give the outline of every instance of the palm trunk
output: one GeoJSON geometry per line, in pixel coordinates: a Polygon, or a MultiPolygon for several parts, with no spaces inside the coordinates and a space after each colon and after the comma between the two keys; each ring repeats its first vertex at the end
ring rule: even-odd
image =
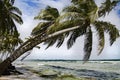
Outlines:
{"type": "Polygon", "coordinates": [[[5,60],[1,63],[0,64],[0,76],[5,70],[5,68],[6,70],[8,66],[14,61],[26,52],[30,50],[37,45],[47,40],[57,36],[64,33],[74,30],[79,28],[79,26],[75,26],[77,27],[74,27],[62,30],[49,35],[45,37],[38,36],[33,38],[32,40],[28,41],[25,42],[23,46],[22,44],[18,49],[15,50],[11,56],[10,56],[5,60]]]}

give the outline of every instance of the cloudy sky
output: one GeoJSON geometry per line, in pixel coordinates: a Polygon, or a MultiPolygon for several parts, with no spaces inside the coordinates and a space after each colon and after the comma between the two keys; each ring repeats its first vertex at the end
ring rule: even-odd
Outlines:
{"type": "MultiPolygon", "coordinates": [[[[24,41],[26,37],[29,37],[32,30],[37,24],[40,21],[34,20],[34,16],[35,16],[39,13],[41,9],[43,9],[48,5],[57,8],[61,13],[62,8],[70,4],[70,0],[16,0],[15,3],[15,4],[22,12],[23,13],[22,17],[24,21],[24,23],[23,25],[19,25],[17,24],[19,32],[22,34],[20,36],[24,41]]],[[[40,44],[41,49],[37,49],[35,48],[31,51],[31,55],[28,56],[27,59],[82,59],[84,54],[83,50],[84,42],[84,36],[78,38],[76,42],[72,48],[68,50],[66,47],[65,41],[63,45],[63,46],[59,48],[55,48],[55,46],[52,47],[45,50],[46,46],[42,44],[40,44]]],[[[97,42],[96,33],[94,33],[93,47],[92,56],[91,54],[91,59],[120,59],[120,38],[111,46],[109,46],[109,38],[107,34],[106,35],[106,42],[105,47],[101,55],[97,56],[97,42]]],[[[119,4],[109,15],[104,18],[101,18],[101,20],[108,21],[114,24],[115,25],[120,29],[120,14],[119,16],[120,11],[119,4]]],[[[96,0],[96,2],[99,6],[103,0],[96,0]]]]}

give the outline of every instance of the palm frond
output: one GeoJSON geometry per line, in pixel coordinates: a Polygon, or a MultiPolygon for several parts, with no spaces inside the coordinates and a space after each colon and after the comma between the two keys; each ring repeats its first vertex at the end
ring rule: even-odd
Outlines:
{"type": "Polygon", "coordinates": [[[23,42],[21,39],[13,35],[8,35],[8,34],[5,35],[6,34],[2,35],[3,37],[0,37],[0,39],[2,39],[2,40],[0,40],[0,43],[2,43],[0,44],[0,52],[1,54],[4,54],[4,53],[11,54],[14,51],[16,46],[18,46],[18,44],[21,44],[23,42]],[[6,36],[5,38],[4,36],[6,36]],[[2,39],[3,38],[3,39],[2,39]]]}
{"type": "Polygon", "coordinates": [[[84,0],[79,0],[75,1],[73,0],[74,5],[73,3],[73,5],[69,6],[64,9],[63,10],[67,12],[75,12],[79,14],[81,14],[81,16],[79,17],[85,18],[90,18],[91,23],[95,21],[98,17],[98,8],[95,2],[93,1],[95,0],[88,0],[90,1],[84,0]],[[75,2],[76,3],[74,3],[74,2],[75,2]],[[84,16],[85,17],[83,17],[83,16],[84,16]]]}
{"type": "Polygon", "coordinates": [[[47,43],[47,45],[46,49],[52,46],[56,43],[57,39],[57,37],[55,37],[53,38],[48,40],[44,42],[45,46],[47,43]]]}
{"type": "Polygon", "coordinates": [[[99,21],[99,25],[100,23],[102,28],[103,26],[104,32],[105,30],[108,34],[109,32],[110,38],[110,45],[112,45],[116,40],[119,36],[119,30],[115,27],[116,26],[108,22],[99,21]]]}
{"type": "Polygon", "coordinates": [[[97,13],[99,13],[99,17],[104,16],[108,13],[116,6],[119,1],[120,3],[120,0],[116,0],[110,1],[112,0],[107,0],[103,3],[102,4],[99,8],[99,12],[97,13]]]}
{"type": "Polygon", "coordinates": [[[43,35],[45,31],[46,33],[47,28],[51,25],[51,22],[40,22],[32,31],[31,35],[34,36],[42,33],[43,35]]]}
{"type": "Polygon", "coordinates": [[[9,11],[19,13],[17,14],[22,15],[22,13],[19,9],[19,8],[12,6],[13,7],[9,7],[9,11]]]}
{"type": "Polygon", "coordinates": [[[72,6],[68,6],[63,9],[64,12],[76,12],[81,13],[82,11],[82,9],[78,8],[74,5],[70,5],[72,6]]]}
{"type": "Polygon", "coordinates": [[[38,16],[35,17],[35,19],[43,20],[47,20],[47,21],[51,20],[55,20],[59,15],[59,13],[57,9],[55,8],[53,8],[49,6],[48,5],[45,9],[41,10],[41,11],[38,16]]]}
{"type": "Polygon", "coordinates": [[[109,33],[110,37],[110,45],[112,45],[120,35],[119,34],[119,30],[115,27],[116,26],[110,23],[104,23],[107,25],[103,27],[105,28],[103,29],[107,30],[105,31],[109,33]]]}
{"type": "Polygon", "coordinates": [[[66,12],[66,13],[62,15],[59,17],[58,18],[56,21],[57,22],[64,22],[64,21],[77,19],[78,20],[84,20],[85,18],[85,17],[82,13],[74,12],[66,12]]]}
{"type": "Polygon", "coordinates": [[[96,30],[98,35],[98,41],[99,39],[98,44],[99,42],[98,46],[99,44],[98,48],[98,52],[99,50],[98,55],[103,51],[105,43],[104,34],[104,30],[102,26],[99,22],[100,21],[95,21],[94,26],[96,30]]]}
{"type": "Polygon", "coordinates": [[[70,32],[65,32],[67,33],[61,34],[55,37],[44,42],[45,46],[47,43],[47,45],[46,49],[52,46],[56,43],[57,43],[56,46],[57,48],[61,47],[61,46],[63,43],[65,39],[65,37],[69,37],[65,35],[69,33],[70,32]]]}
{"type": "Polygon", "coordinates": [[[84,61],[88,61],[88,60],[90,57],[92,49],[92,34],[91,27],[87,27],[87,32],[85,36],[84,51],[85,53],[83,60],[84,61]]]}
{"type": "Polygon", "coordinates": [[[67,13],[64,15],[63,15],[57,19],[55,24],[51,25],[48,29],[48,33],[53,33],[53,32],[61,30],[75,26],[82,25],[84,23],[84,19],[79,16],[81,15],[76,13],[72,12],[74,13],[67,13]]]}
{"type": "Polygon", "coordinates": [[[22,24],[23,24],[23,22],[22,18],[18,15],[14,13],[12,13],[10,14],[11,18],[13,18],[17,23],[22,24]]]}
{"type": "Polygon", "coordinates": [[[8,33],[15,36],[15,34],[18,38],[18,31],[14,22],[12,18],[11,20],[10,16],[6,22],[6,31],[7,35],[8,33]]]}
{"type": "Polygon", "coordinates": [[[60,35],[57,40],[57,45],[55,46],[59,48],[60,46],[61,48],[61,46],[63,43],[65,39],[65,35],[63,34],[64,35],[60,35]]]}
{"type": "Polygon", "coordinates": [[[81,27],[77,29],[72,32],[71,33],[70,37],[67,42],[67,48],[70,49],[73,45],[78,37],[79,37],[85,34],[86,32],[86,28],[88,27],[84,26],[79,26],[81,27]]]}
{"type": "Polygon", "coordinates": [[[3,34],[13,34],[14,36],[14,32],[17,32],[18,33],[16,26],[13,20],[12,20],[10,16],[7,16],[7,20],[6,17],[4,17],[6,16],[2,17],[2,21],[0,21],[0,33],[3,34]]]}
{"type": "Polygon", "coordinates": [[[75,30],[79,28],[79,26],[74,26],[76,27],[69,28],[55,32],[55,34],[53,33],[55,35],[49,35],[49,37],[56,35],[56,36],[45,41],[45,44],[48,44],[47,48],[48,48],[56,43],[58,44],[55,46],[59,48],[63,43],[65,38],[68,37],[68,36],[70,32],[75,30]]]}

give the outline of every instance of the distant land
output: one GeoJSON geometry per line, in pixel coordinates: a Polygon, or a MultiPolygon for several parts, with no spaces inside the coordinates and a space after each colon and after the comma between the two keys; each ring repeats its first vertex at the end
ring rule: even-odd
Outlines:
{"type": "MultiPolygon", "coordinates": [[[[84,61],[82,60],[76,60],[64,59],[30,59],[28,60],[23,60],[26,61],[84,61]]],[[[92,60],[88,60],[91,61],[120,61],[120,59],[90,59],[92,60]]]]}

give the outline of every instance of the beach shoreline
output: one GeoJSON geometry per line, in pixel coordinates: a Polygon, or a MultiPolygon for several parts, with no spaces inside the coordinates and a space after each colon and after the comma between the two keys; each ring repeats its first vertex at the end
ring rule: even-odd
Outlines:
{"type": "MultiPolygon", "coordinates": [[[[78,61],[70,62],[72,61],[65,62],[67,61],[49,61],[51,62],[47,61],[48,62],[44,61],[26,61],[20,62],[22,61],[17,61],[12,64],[15,65],[17,70],[22,73],[24,73],[20,75],[16,75],[2,76],[1,75],[0,80],[54,80],[50,77],[49,79],[50,74],[53,74],[51,73],[58,74],[60,75],[58,76],[65,75],[72,75],[78,78],[83,77],[92,78],[94,79],[86,79],[89,80],[111,80],[115,79],[120,80],[120,72],[119,68],[120,66],[120,62],[118,61],[119,62],[100,61],[96,62],[98,61],[91,62],[91,61],[84,64],[81,63],[83,62],[78,61]],[[47,69],[48,71],[48,72],[44,74],[49,74],[48,78],[46,79],[45,77],[41,77],[41,74],[45,72],[47,69]],[[52,73],[51,72],[52,70],[52,73]]],[[[79,79],[74,79],[77,80],[81,80],[79,79]]]]}

